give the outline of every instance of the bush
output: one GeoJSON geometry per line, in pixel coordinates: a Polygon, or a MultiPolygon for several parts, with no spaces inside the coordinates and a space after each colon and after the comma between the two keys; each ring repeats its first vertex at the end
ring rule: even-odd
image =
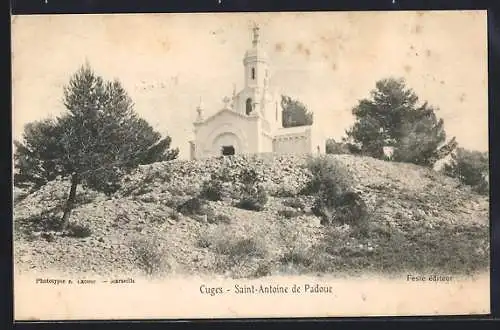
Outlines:
{"type": "Polygon", "coordinates": [[[170,266],[167,261],[165,250],[161,241],[156,236],[149,239],[141,238],[134,239],[130,246],[134,255],[134,259],[138,267],[149,276],[161,275],[170,270],[170,266]]]}
{"type": "Polygon", "coordinates": [[[349,154],[350,150],[348,144],[343,142],[337,142],[332,138],[331,138],[326,141],[326,154],[349,154]]]}
{"type": "Polygon", "coordinates": [[[206,204],[199,198],[195,197],[189,199],[183,203],[178,206],[176,208],[179,213],[189,216],[190,215],[197,215],[202,214],[203,208],[206,204]]]}
{"type": "Polygon", "coordinates": [[[237,259],[243,257],[263,257],[266,252],[263,246],[261,246],[257,240],[251,237],[249,238],[244,238],[234,241],[227,242],[219,241],[220,244],[216,244],[216,252],[222,254],[230,256],[233,259],[237,259]]]}
{"type": "Polygon", "coordinates": [[[298,211],[294,209],[289,209],[285,208],[278,211],[278,215],[288,219],[296,217],[300,215],[301,213],[298,211]]]}
{"type": "Polygon", "coordinates": [[[207,215],[207,222],[211,224],[219,224],[221,223],[226,224],[230,224],[231,222],[231,218],[228,216],[224,214],[221,214],[213,213],[209,215],[207,215]]]}
{"type": "Polygon", "coordinates": [[[78,224],[74,224],[70,223],[67,229],[67,235],[71,237],[83,238],[88,237],[92,235],[92,230],[87,226],[78,224]]]}
{"type": "Polygon", "coordinates": [[[236,206],[243,209],[249,210],[260,211],[264,209],[264,207],[268,200],[268,196],[266,191],[261,184],[261,178],[254,169],[244,169],[240,172],[239,179],[243,186],[242,186],[240,194],[240,199],[236,206]]]}
{"type": "Polygon", "coordinates": [[[218,201],[222,200],[223,196],[223,182],[212,177],[210,180],[203,182],[202,188],[201,191],[200,196],[208,200],[214,201],[218,201]]]}
{"type": "Polygon", "coordinates": [[[319,192],[327,192],[330,199],[335,199],[343,193],[349,190],[353,185],[352,179],[346,168],[340,163],[331,157],[325,156],[318,157],[311,158],[306,165],[311,174],[311,178],[301,193],[307,195],[315,194],[319,192]]]}
{"type": "Polygon", "coordinates": [[[241,195],[240,200],[237,204],[237,207],[248,210],[259,211],[263,210],[268,200],[267,193],[263,187],[259,185],[255,187],[244,187],[243,191],[241,195]]]}
{"type": "Polygon", "coordinates": [[[305,210],[306,206],[306,204],[299,198],[291,198],[283,201],[282,204],[285,206],[291,207],[300,210],[305,210]]]}
{"type": "Polygon", "coordinates": [[[331,158],[325,157],[319,157],[309,160],[308,167],[312,174],[312,177],[307,187],[307,193],[316,193],[316,199],[312,210],[315,215],[321,218],[321,224],[326,225],[334,223],[357,225],[366,229],[367,215],[367,206],[359,194],[352,191],[353,181],[348,171],[343,165],[331,158]]]}
{"type": "Polygon", "coordinates": [[[454,154],[452,154],[452,158],[449,164],[445,164],[443,170],[446,175],[457,178],[464,184],[472,187],[476,192],[487,195],[489,191],[488,173],[489,167],[488,154],[475,151],[470,151],[463,148],[458,148],[454,154]]]}
{"type": "Polygon", "coordinates": [[[337,198],[332,205],[325,205],[323,198],[317,198],[313,210],[314,214],[322,218],[321,224],[330,224],[334,222],[336,223],[362,226],[366,224],[368,217],[368,211],[365,203],[358,193],[352,192],[346,192],[337,198]]]}

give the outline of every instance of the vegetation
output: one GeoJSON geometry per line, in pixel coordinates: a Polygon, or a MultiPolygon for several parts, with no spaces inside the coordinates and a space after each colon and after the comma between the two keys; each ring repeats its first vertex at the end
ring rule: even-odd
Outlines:
{"type": "Polygon", "coordinates": [[[68,85],[64,87],[64,102],[67,112],[57,119],[48,119],[26,125],[22,142],[16,142],[15,167],[19,170],[14,178],[15,186],[31,186],[35,189],[59,176],[71,178],[71,185],[62,220],[63,227],[67,227],[72,209],[75,202],[76,190],[79,183],[83,183],[90,188],[110,194],[119,189],[119,181],[122,175],[139,165],[177,158],[178,150],[169,149],[171,140],[168,136],[164,138],[135,113],[132,101],[118,80],[106,81],[98,75],[87,64],[79,69],[71,78],[68,85]]]}
{"type": "Polygon", "coordinates": [[[331,138],[326,140],[326,146],[326,150],[325,150],[327,154],[349,154],[350,152],[349,146],[347,143],[343,142],[336,142],[335,139],[331,138]]]}
{"type": "Polygon", "coordinates": [[[352,112],[356,119],[354,125],[346,132],[347,136],[345,140],[349,145],[349,149],[353,152],[381,159],[386,159],[384,148],[389,147],[393,148],[393,153],[390,159],[394,161],[412,163],[424,166],[431,166],[438,160],[450,153],[456,145],[455,138],[445,144],[446,136],[443,120],[437,118],[436,113],[437,109],[431,106],[426,101],[419,105],[419,99],[413,90],[407,87],[404,80],[390,78],[377,81],[375,89],[371,91],[370,98],[363,99],[353,108],[352,112]]]}
{"type": "Polygon", "coordinates": [[[243,209],[251,210],[256,211],[260,211],[264,209],[264,207],[268,200],[268,196],[266,191],[260,183],[261,179],[255,170],[251,169],[243,169],[240,174],[239,179],[242,184],[240,199],[237,206],[243,209]]]}
{"type": "Polygon", "coordinates": [[[282,95],[281,101],[282,113],[282,126],[286,128],[289,127],[304,126],[308,126],[313,124],[313,113],[308,111],[307,107],[303,103],[288,96],[282,95]]]}
{"type": "Polygon", "coordinates": [[[366,205],[360,195],[352,190],[353,186],[353,182],[349,173],[342,165],[331,158],[327,157],[312,158],[309,162],[308,167],[312,174],[312,178],[309,184],[306,188],[307,192],[316,194],[315,202],[312,210],[314,214],[321,218],[321,224],[327,225],[335,223],[357,225],[355,226],[366,228],[368,214],[366,205]]]}
{"type": "Polygon", "coordinates": [[[134,259],[138,268],[142,270],[147,276],[157,276],[165,274],[170,270],[171,266],[166,258],[167,254],[162,242],[158,237],[154,236],[153,237],[143,238],[136,238],[131,241],[130,247],[134,256],[134,259]]]}
{"type": "Polygon", "coordinates": [[[489,166],[488,153],[486,152],[470,151],[463,148],[457,148],[456,152],[452,154],[450,163],[445,164],[443,170],[446,175],[457,178],[464,184],[472,187],[477,192],[481,194],[488,195],[489,193],[489,184],[488,180],[489,166]]]}

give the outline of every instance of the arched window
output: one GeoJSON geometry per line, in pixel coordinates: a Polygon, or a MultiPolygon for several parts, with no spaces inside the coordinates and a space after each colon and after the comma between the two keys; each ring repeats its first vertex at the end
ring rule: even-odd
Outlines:
{"type": "Polygon", "coordinates": [[[252,68],[251,71],[252,80],[255,80],[255,68],[252,68]]]}
{"type": "Polygon", "coordinates": [[[252,99],[250,98],[249,97],[246,101],[246,115],[250,115],[250,114],[252,111],[253,106],[252,105],[252,99]]]}

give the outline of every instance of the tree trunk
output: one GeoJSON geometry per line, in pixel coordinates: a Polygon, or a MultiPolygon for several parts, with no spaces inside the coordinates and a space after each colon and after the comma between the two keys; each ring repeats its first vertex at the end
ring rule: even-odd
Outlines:
{"type": "Polygon", "coordinates": [[[69,195],[64,208],[64,212],[61,220],[62,228],[62,229],[66,229],[68,227],[70,218],[71,212],[74,206],[76,194],[76,190],[78,183],[78,173],[74,172],[71,177],[71,185],[69,195]]]}

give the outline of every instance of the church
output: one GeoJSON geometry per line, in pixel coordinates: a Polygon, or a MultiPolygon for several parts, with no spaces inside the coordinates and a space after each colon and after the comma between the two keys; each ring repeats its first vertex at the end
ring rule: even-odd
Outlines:
{"type": "Polygon", "coordinates": [[[245,52],[243,60],[244,86],[237,94],[234,89],[232,97],[223,98],[224,106],[212,116],[204,117],[204,107],[200,104],[197,108],[197,117],[194,123],[194,140],[190,142],[190,159],[201,159],[215,156],[241,154],[274,153],[295,153],[312,154],[325,153],[325,139],[319,134],[315,125],[283,128],[282,121],[281,96],[274,92],[269,84],[270,78],[269,71],[270,61],[259,39],[259,27],[255,26],[253,30],[253,38],[251,47],[245,52]]]}

